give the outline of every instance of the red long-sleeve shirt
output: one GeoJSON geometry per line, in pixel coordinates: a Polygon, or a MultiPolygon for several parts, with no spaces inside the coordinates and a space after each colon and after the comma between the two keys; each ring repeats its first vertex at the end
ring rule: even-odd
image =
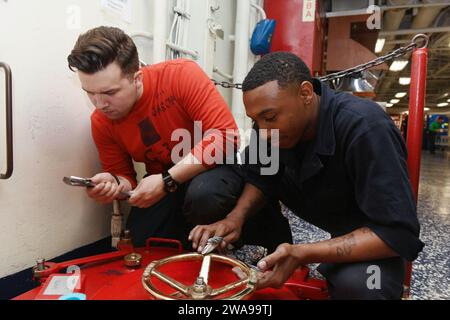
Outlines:
{"type": "Polygon", "coordinates": [[[230,151],[225,148],[226,140],[236,149],[239,142],[236,123],[226,103],[211,81],[198,65],[193,61],[182,59],[149,66],[142,69],[144,89],[143,95],[125,118],[118,120],[110,120],[97,109],[91,116],[92,134],[98,150],[101,163],[105,172],[110,172],[128,179],[134,188],[136,184],[136,175],[132,160],[145,163],[147,174],[158,174],[174,165],[171,156],[172,150],[180,141],[172,141],[172,133],[177,129],[183,129],[191,135],[190,145],[192,154],[206,166],[212,167],[201,157],[203,150],[213,147],[215,151],[223,155],[230,151]],[[216,128],[217,132],[200,137],[199,141],[194,141],[194,121],[202,121],[201,131],[203,135],[209,130],[216,128]],[[232,130],[235,134],[229,134],[232,130]]]}

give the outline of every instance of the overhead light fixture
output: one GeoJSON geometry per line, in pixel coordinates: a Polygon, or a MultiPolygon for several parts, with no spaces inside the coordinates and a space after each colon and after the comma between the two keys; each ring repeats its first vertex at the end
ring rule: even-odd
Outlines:
{"type": "Polygon", "coordinates": [[[375,53],[379,53],[382,52],[383,48],[385,44],[386,39],[382,38],[379,38],[376,43],[375,49],[375,53]]]}
{"type": "Polygon", "coordinates": [[[391,65],[389,69],[391,71],[397,72],[401,71],[406,67],[409,62],[410,61],[404,60],[395,60],[391,65]]]}
{"type": "Polygon", "coordinates": [[[448,99],[447,102],[450,102],[450,99],[448,99]]]}
{"type": "Polygon", "coordinates": [[[393,99],[389,101],[391,102],[389,103],[396,104],[400,102],[400,100],[398,99],[393,99]]]}
{"type": "Polygon", "coordinates": [[[442,96],[446,97],[450,94],[448,93],[446,93],[442,96]]]}
{"type": "Polygon", "coordinates": [[[400,92],[396,94],[395,97],[400,99],[406,96],[408,94],[405,92],[400,92]]]}
{"type": "Polygon", "coordinates": [[[449,105],[449,103],[448,102],[445,102],[437,104],[437,107],[445,107],[449,105]]]}
{"type": "Polygon", "coordinates": [[[411,81],[411,78],[409,77],[400,77],[399,80],[399,84],[402,85],[409,85],[411,81]]]}
{"type": "Polygon", "coordinates": [[[424,111],[430,111],[430,108],[424,108],[424,111]]]}
{"type": "Polygon", "coordinates": [[[389,107],[393,107],[393,104],[392,103],[388,103],[387,102],[386,107],[391,108],[389,107]]]}

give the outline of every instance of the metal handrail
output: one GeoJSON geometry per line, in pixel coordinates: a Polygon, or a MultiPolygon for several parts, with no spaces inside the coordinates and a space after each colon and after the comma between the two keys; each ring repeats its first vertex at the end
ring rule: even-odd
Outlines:
{"type": "Polygon", "coordinates": [[[6,106],[6,139],[7,143],[6,147],[7,151],[7,165],[6,172],[0,174],[0,179],[5,180],[9,179],[12,175],[13,171],[13,127],[12,104],[12,75],[11,68],[6,63],[0,62],[0,68],[5,70],[5,80],[6,84],[5,88],[6,106]]]}

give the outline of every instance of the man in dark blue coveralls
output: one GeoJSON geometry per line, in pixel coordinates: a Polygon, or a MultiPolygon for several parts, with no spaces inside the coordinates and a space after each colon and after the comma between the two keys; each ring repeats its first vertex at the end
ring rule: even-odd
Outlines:
{"type": "Polygon", "coordinates": [[[258,208],[269,199],[277,198],[298,216],[330,233],[332,239],[315,243],[283,244],[272,254],[261,260],[257,265],[262,271],[259,287],[280,287],[299,266],[314,263],[321,263],[319,270],[327,280],[331,299],[398,299],[402,297],[406,260],[414,261],[424,245],[419,238],[419,227],[413,195],[408,175],[406,147],[400,133],[390,118],[376,103],[344,93],[337,93],[310,76],[310,71],[301,59],[291,53],[277,52],[265,56],[252,69],[243,84],[245,108],[248,116],[252,118],[259,129],[279,129],[279,142],[271,141],[270,133],[264,138],[280,148],[280,169],[277,175],[261,176],[261,165],[246,165],[247,186],[231,216],[212,225],[198,227],[191,232],[191,238],[196,245],[203,246],[204,234],[223,236],[226,243],[234,243],[241,235],[242,224],[251,216],[255,217],[258,208]],[[378,276],[376,280],[371,279],[372,274],[378,276]]]}

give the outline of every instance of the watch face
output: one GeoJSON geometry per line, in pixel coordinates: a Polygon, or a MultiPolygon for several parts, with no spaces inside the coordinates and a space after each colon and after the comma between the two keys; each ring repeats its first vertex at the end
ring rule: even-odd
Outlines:
{"type": "Polygon", "coordinates": [[[167,188],[169,192],[175,192],[177,189],[177,184],[175,182],[171,181],[167,184],[167,188]]]}
{"type": "Polygon", "coordinates": [[[169,173],[165,173],[164,175],[163,173],[163,179],[165,186],[166,193],[167,192],[172,193],[176,191],[178,188],[178,183],[174,180],[172,178],[169,173]]]}
{"type": "Polygon", "coordinates": [[[177,183],[169,176],[165,176],[167,177],[164,177],[165,190],[170,193],[172,193],[176,191],[178,187],[177,183]]]}

